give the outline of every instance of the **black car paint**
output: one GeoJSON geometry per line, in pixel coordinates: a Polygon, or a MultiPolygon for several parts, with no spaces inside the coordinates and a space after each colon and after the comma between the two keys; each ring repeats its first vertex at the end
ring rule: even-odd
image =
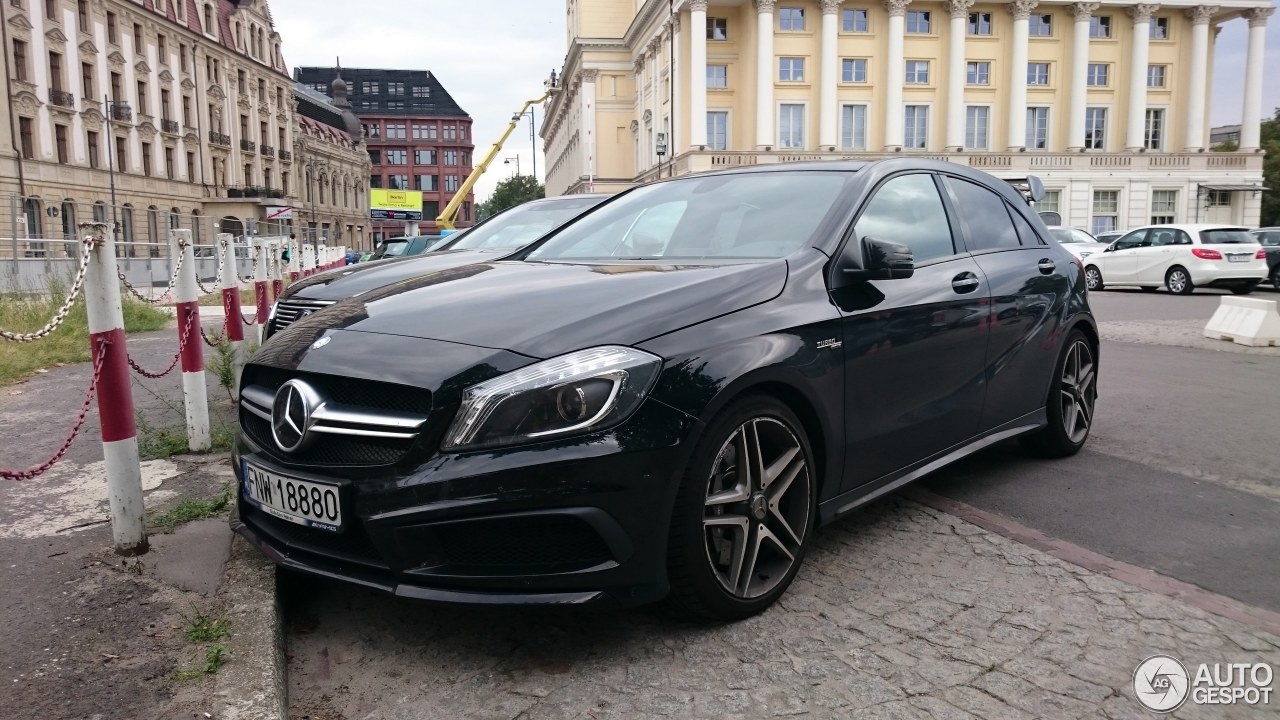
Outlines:
{"type": "MultiPolygon", "coordinates": [[[[705,425],[727,402],[749,390],[765,390],[786,399],[803,421],[823,476],[818,514],[823,523],[978,447],[1042,425],[1053,363],[1069,330],[1078,326],[1097,342],[1078,263],[1055,243],[999,252],[967,253],[921,265],[912,278],[838,286],[837,261],[847,251],[859,262],[851,230],[856,210],[885,181],[901,171],[952,172],[1002,194],[1046,239],[1048,233],[1016,191],[982,174],[942,163],[903,159],[862,166],[824,162],[816,168],[856,173],[858,181],[842,201],[849,211],[819,232],[814,247],[778,260],[698,267],[664,265],[488,262],[421,277],[350,299],[298,322],[263,347],[253,364],[427,387],[433,392],[428,425],[413,452],[398,466],[361,468],[337,477],[318,468],[302,468],[242,436],[235,449],[237,473],[242,456],[286,474],[343,484],[357,523],[349,532],[367,532],[387,567],[373,568],[273,537],[240,522],[236,528],[280,563],[416,597],[463,602],[584,602],[608,597],[626,604],[656,599],[666,592],[664,548],[672,499],[690,452],[705,425]],[[665,358],[658,384],[635,415],[620,425],[583,436],[490,451],[447,455],[437,447],[466,386],[552,355],[611,342],[629,344],[665,358]],[[529,514],[572,513],[606,539],[614,558],[603,566],[521,575],[424,565],[412,558],[413,538],[429,535],[429,525],[529,514]],[[959,294],[950,281],[964,272],[980,278],[978,290],[959,294]],[[1026,261],[1051,260],[1052,270],[1028,276],[1026,261]],[[500,321],[505,311],[519,321],[496,329],[471,318],[500,321]],[[309,350],[321,336],[333,339],[321,349],[309,350]]],[[[956,239],[972,242],[967,226],[956,239]]]]}

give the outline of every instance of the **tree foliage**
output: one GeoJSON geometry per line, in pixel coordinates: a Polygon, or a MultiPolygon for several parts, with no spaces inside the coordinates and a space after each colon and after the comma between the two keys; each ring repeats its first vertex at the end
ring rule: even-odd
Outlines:
{"type": "Polygon", "coordinates": [[[543,185],[530,175],[519,175],[500,181],[491,196],[479,205],[477,216],[477,220],[483,219],[515,206],[531,200],[545,197],[545,190],[543,185]]]}
{"type": "Polygon", "coordinates": [[[1273,117],[1261,123],[1261,146],[1265,152],[1263,172],[1263,185],[1270,189],[1262,193],[1261,226],[1271,226],[1280,225],[1280,108],[1276,108],[1273,117]]]}

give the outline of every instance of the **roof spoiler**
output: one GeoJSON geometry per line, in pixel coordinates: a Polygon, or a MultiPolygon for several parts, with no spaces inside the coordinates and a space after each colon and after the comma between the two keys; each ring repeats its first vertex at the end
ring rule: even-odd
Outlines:
{"type": "Polygon", "coordinates": [[[1041,180],[1036,176],[1030,175],[1024,178],[1006,179],[1004,180],[1022,195],[1030,203],[1040,202],[1045,196],[1045,190],[1041,180]]]}

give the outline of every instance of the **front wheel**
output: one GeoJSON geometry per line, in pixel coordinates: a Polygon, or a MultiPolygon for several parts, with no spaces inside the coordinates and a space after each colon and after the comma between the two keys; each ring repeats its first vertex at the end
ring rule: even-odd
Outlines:
{"type": "Polygon", "coordinates": [[[1077,329],[1069,334],[1057,363],[1046,406],[1048,425],[1043,428],[1020,439],[1024,447],[1041,456],[1058,458],[1074,455],[1082,448],[1088,437],[1094,416],[1097,393],[1097,369],[1095,348],[1083,332],[1077,329]]]}
{"type": "Polygon", "coordinates": [[[1192,293],[1194,289],[1194,285],[1187,270],[1179,266],[1175,266],[1168,271],[1166,275],[1166,286],[1170,293],[1181,295],[1188,295],[1192,293]]]}
{"type": "Polygon", "coordinates": [[[1277,266],[1273,273],[1271,277],[1271,281],[1273,286],[1276,290],[1280,290],[1280,266],[1277,266]]]}
{"type": "Polygon", "coordinates": [[[1091,265],[1086,267],[1085,272],[1086,287],[1090,291],[1099,291],[1103,289],[1104,285],[1100,271],[1097,267],[1091,265]]]}
{"type": "Polygon", "coordinates": [[[815,522],[817,482],[810,446],[800,421],[786,405],[769,396],[752,396],[733,402],[709,425],[692,456],[676,498],[669,538],[668,569],[673,603],[686,614],[706,619],[736,620],[759,613],[776,601],[786,590],[799,568],[815,522]]]}
{"type": "Polygon", "coordinates": [[[1261,282],[1261,280],[1247,282],[1233,286],[1230,289],[1233,294],[1240,295],[1246,295],[1253,292],[1261,282]]]}

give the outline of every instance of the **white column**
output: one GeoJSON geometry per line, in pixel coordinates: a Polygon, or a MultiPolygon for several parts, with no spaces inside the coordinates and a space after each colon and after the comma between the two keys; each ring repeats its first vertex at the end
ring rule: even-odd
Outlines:
{"type": "Polygon", "coordinates": [[[1247,59],[1245,75],[1244,98],[1239,147],[1240,150],[1256,151],[1260,146],[1261,105],[1263,90],[1263,67],[1266,36],[1266,21],[1275,11],[1274,7],[1253,8],[1244,13],[1249,25],[1247,59]]]}
{"type": "Polygon", "coordinates": [[[1202,151],[1205,147],[1205,136],[1204,123],[1208,85],[1209,21],[1217,11],[1218,7],[1201,5],[1185,10],[1192,22],[1191,43],[1191,61],[1188,82],[1188,98],[1185,110],[1187,121],[1184,145],[1187,151],[1202,151]]]}
{"type": "Polygon", "coordinates": [[[884,0],[884,6],[889,12],[888,35],[888,56],[885,63],[886,69],[885,79],[886,87],[885,122],[885,150],[901,150],[904,140],[904,115],[902,91],[905,80],[904,73],[904,44],[906,7],[912,0],[884,0]]]}
{"type": "Polygon", "coordinates": [[[821,0],[822,19],[820,52],[821,54],[819,110],[819,147],[834,149],[838,143],[838,126],[837,91],[840,81],[838,54],[838,24],[841,0],[821,0]]]}
{"type": "Polygon", "coordinates": [[[1074,19],[1072,40],[1073,44],[1070,79],[1071,86],[1067,144],[1068,150],[1076,151],[1084,148],[1085,124],[1088,90],[1087,79],[1090,39],[1089,35],[1090,29],[1091,15],[1100,5],[1096,2],[1078,2],[1070,6],[1074,19]]]}
{"type": "Polygon", "coordinates": [[[775,110],[773,88],[776,69],[773,49],[774,17],[773,12],[776,0],[754,0],[758,19],[757,26],[758,40],[757,44],[756,143],[757,149],[762,150],[773,146],[777,143],[774,128],[775,110]]]}
{"type": "Polygon", "coordinates": [[[693,150],[698,150],[707,144],[706,98],[707,94],[706,87],[707,64],[706,51],[706,12],[708,0],[690,0],[690,65],[689,69],[690,95],[690,103],[688,115],[690,122],[689,146],[693,150]]]}
{"type": "Polygon", "coordinates": [[[967,33],[967,15],[975,0],[948,0],[946,7],[950,14],[948,69],[946,98],[947,106],[947,120],[945,145],[948,150],[960,150],[964,148],[966,115],[964,96],[966,73],[965,45],[967,33]]]}
{"type": "Polygon", "coordinates": [[[1160,8],[1156,4],[1139,4],[1126,9],[1132,19],[1133,45],[1131,54],[1127,116],[1126,149],[1133,151],[1139,150],[1145,147],[1144,131],[1147,102],[1147,75],[1149,56],[1150,21],[1153,14],[1160,8]]]}
{"type": "Polygon", "coordinates": [[[1015,0],[1006,6],[1013,19],[1010,78],[1009,113],[1007,124],[1008,133],[1007,144],[1009,150],[1025,150],[1026,109],[1027,105],[1027,77],[1029,30],[1029,14],[1038,5],[1038,0],[1015,0]]]}
{"type": "Polygon", "coordinates": [[[596,83],[600,72],[596,69],[581,70],[581,102],[580,106],[582,111],[581,126],[584,139],[585,157],[584,169],[586,174],[593,178],[598,174],[596,158],[597,148],[596,117],[596,83]]]}

